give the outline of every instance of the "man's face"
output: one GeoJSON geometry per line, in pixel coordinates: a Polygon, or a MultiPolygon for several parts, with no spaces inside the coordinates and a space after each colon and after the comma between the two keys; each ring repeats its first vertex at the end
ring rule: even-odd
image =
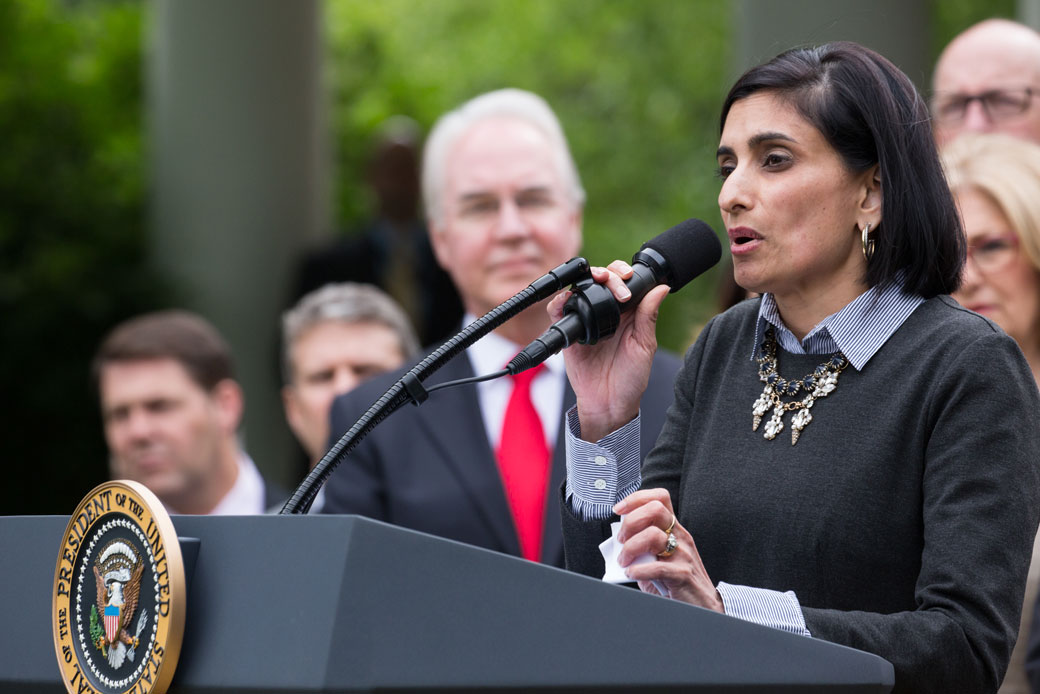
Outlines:
{"type": "Polygon", "coordinates": [[[126,478],[142,482],[173,510],[187,510],[210,484],[220,467],[221,444],[234,435],[240,413],[240,401],[226,396],[225,389],[238,389],[231,381],[224,381],[210,394],[193,381],[181,363],[171,358],[110,362],[102,367],[99,381],[104,432],[110,453],[110,465],[112,478],[126,478]]]}
{"type": "Polygon", "coordinates": [[[1006,35],[997,30],[987,30],[958,37],[944,52],[936,68],[934,83],[933,108],[937,144],[942,147],[964,132],[998,132],[1040,143],[1040,40],[1017,31],[1006,35]]]}
{"type": "Polygon", "coordinates": [[[515,118],[489,118],[478,123],[457,142],[447,157],[443,187],[443,219],[433,225],[431,238],[439,263],[450,274],[468,311],[478,317],[514,295],[548,270],[577,255],[580,245],[581,212],[564,189],[559,163],[546,137],[536,127],[515,118]]]}
{"type": "Polygon", "coordinates": [[[399,339],[392,329],[382,324],[373,322],[347,323],[339,321],[326,321],[312,326],[299,335],[291,347],[290,354],[292,383],[283,388],[283,401],[290,426],[310,456],[312,465],[325,452],[329,435],[328,426],[331,403],[336,396],[348,392],[367,379],[402,365],[404,358],[399,339]]]}

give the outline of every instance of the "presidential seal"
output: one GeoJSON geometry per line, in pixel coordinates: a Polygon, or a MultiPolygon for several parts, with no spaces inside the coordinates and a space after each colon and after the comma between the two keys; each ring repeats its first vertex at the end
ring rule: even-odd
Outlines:
{"type": "Polygon", "coordinates": [[[63,682],[70,694],[97,693],[162,694],[170,684],[179,656],[186,610],[186,585],[180,547],[173,524],[158,498],[140,483],[122,480],[105,483],[92,490],[74,511],[63,536],[54,579],[52,606],[52,631],[63,682]]]}

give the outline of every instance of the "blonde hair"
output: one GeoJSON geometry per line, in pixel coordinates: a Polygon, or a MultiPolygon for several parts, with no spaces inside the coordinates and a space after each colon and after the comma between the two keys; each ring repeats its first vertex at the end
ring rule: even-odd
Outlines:
{"type": "Polygon", "coordinates": [[[989,197],[1006,216],[1034,268],[1040,270],[1040,145],[1007,135],[968,133],[960,136],[944,148],[941,155],[949,186],[955,194],[959,189],[973,188],[989,197]]]}

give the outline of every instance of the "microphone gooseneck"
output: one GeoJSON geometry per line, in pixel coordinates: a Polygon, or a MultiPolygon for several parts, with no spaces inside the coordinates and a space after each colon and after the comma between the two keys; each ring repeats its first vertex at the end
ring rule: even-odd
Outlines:
{"type": "Polygon", "coordinates": [[[608,288],[590,278],[577,283],[564,307],[564,316],[513,358],[506,367],[512,375],[533,367],[574,343],[592,344],[613,334],[619,325],[621,314],[635,307],[649,291],[660,284],[667,284],[672,292],[678,291],[691,280],[716,264],[721,257],[721,244],[712,228],[701,220],[689,219],[660,234],[644,244],[632,259],[633,276],[625,282],[632,295],[628,301],[619,303],[608,288]]]}

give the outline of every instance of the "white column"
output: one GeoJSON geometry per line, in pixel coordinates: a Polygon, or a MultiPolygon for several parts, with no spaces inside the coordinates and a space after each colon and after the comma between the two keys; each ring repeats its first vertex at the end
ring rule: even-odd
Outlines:
{"type": "Polygon", "coordinates": [[[294,263],[304,243],[326,230],[328,169],[323,125],[321,3],[317,0],[155,0],[147,66],[149,132],[152,160],[152,248],[154,262],[180,293],[180,304],[211,319],[231,344],[246,398],[244,434],[247,448],[265,474],[284,484],[296,483],[289,468],[292,447],[278,396],[277,359],[278,322],[294,263]]]}
{"type": "Polygon", "coordinates": [[[1019,21],[1035,29],[1040,30],[1040,0],[1017,0],[1016,5],[1016,14],[1019,21]]]}
{"type": "Polygon", "coordinates": [[[837,40],[848,40],[863,44],[884,55],[908,75],[922,92],[928,89],[932,66],[928,58],[929,22],[928,3],[923,0],[805,0],[738,0],[733,3],[735,46],[733,80],[750,67],[762,63],[786,49],[798,46],[815,45],[837,40]]]}

